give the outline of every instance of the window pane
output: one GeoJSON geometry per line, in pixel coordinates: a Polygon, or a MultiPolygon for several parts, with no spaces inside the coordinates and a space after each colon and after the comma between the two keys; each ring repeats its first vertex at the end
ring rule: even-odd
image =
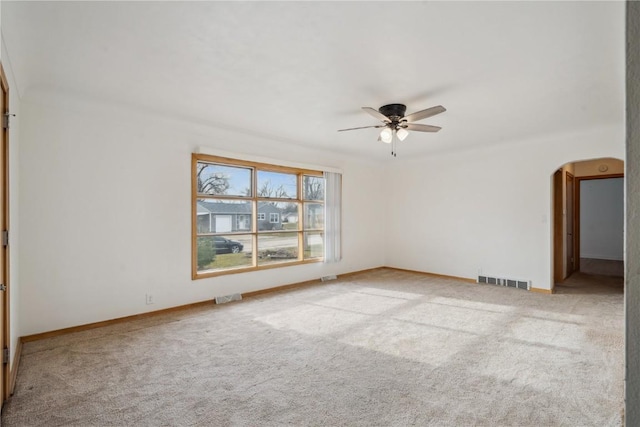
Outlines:
{"type": "Polygon", "coordinates": [[[251,235],[234,235],[230,236],[201,236],[197,238],[197,256],[198,270],[199,272],[229,269],[252,266],[252,239],[251,235]]]}
{"type": "Polygon", "coordinates": [[[282,198],[297,198],[297,175],[276,172],[264,171],[257,171],[257,197],[282,198]]]}
{"type": "Polygon", "coordinates": [[[251,168],[237,167],[198,162],[197,167],[197,190],[199,194],[242,196],[250,196],[251,180],[251,168]]]}
{"type": "Polygon", "coordinates": [[[304,243],[304,259],[317,258],[323,257],[324,253],[324,236],[322,232],[305,232],[303,237],[304,243]]]}
{"type": "Polygon", "coordinates": [[[251,218],[252,212],[251,205],[251,201],[224,200],[216,199],[198,199],[197,204],[197,234],[212,233],[221,233],[251,231],[251,218]]]}
{"type": "Polygon", "coordinates": [[[303,198],[306,200],[324,200],[324,186],[325,182],[324,177],[310,176],[305,175],[303,178],[303,198]]]}
{"type": "Polygon", "coordinates": [[[284,230],[298,230],[299,226],[299,203],[290,202],[282,204],[281,216],[282,226],[284,230]]]}
{"type": "Polygon", "coordinates": [[[278,202],[258,202],[258,231],[279,230],[298,230],[298,203],[278,202]]]}
{"type": "Polygon", "coordinates": [[[284,232],[280,233],[258,234],[258,265],[263,265],[281,262],[288,262],[297,260],[298,256],[298,234],[295,232],[284,232]]]}
{"type": "Polygon", "coordinates": [[[304,203],[304,224],[305,230],[312,229],[323,229],[324,223],[324,205],[319,203],[304,203]]]}

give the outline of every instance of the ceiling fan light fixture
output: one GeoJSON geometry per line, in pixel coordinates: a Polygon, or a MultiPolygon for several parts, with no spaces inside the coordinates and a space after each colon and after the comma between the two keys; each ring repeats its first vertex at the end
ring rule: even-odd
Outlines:
{"type": "Polygon", "coordinates": [[[387,127],[385,127],[380,133],[379,137],[381,141],[388,144],[392,142],[393,136],[393,132],[391,128],[387,127]]]}
{"type": "Polygon", "coordinates": [[[409,134],[409,132],[405,129],[401,127],[397,129],[396,134],[398,138],[400,141],[404,141],[409,134]]]}

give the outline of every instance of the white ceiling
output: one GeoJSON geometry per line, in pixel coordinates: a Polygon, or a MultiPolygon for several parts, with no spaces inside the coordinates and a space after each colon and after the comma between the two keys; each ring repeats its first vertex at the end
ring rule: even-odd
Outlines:
{"type": "Polygon", "coordinates": [[[421,122],[444,127],[439,133],[412,133],[399,147],[401,157],[513,142],[559,132],[624,122],[624,2],[140,2],[2,2],[2,31],[20,96],[43,89],[75,92],[258,135],[281,141],[381,159],[389,158],[389,146],[377,141],[377,129],[337,133],[337,129],[378,124],[359,108],[397,102],[407,104],[408,113],[441,104],[449,111],[421,122]]]}

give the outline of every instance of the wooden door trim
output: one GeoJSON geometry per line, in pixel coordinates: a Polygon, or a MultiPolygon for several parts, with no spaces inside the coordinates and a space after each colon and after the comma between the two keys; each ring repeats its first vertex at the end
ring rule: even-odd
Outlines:
{"type": "MultiPolygon", "coordinates": [[[[5,230],[9,230],[9,131],[3,127],[0,150],[2,150],[2,163],[0,166],[0,188],[3,205],[3,213],[0,231],[5,230]]],[[[9,247],[0,244],[0,255],[3,260],[3,267],[0,276],[1,283],[5,285],[6,289],[4,297],[3,318],[2,338],[1,339],[2,348],[6,347],[10,348],[10,306],[9,302],[10,294],[9,271],[9,247]]],[[[0,82],[3,93],[2,118],[4,121],[4,115],[9,112],[9,87],[5,72],[1,62],[0,63],[0,82]]],[[[10,396],[12,387],[11,382],[11,374],[10,369],[11,361],[10,357],[6,364],[2,364],[3,374],[3,382],[0,386],[3,390],[3,396],[5,400],[10,396]]]]}
{"type": "Polygon", "coordinates": [[[579,271],[580,267],[580,232],[581,228],[580,219],[580,182],[587,180],[605,179],[616,178],[624,178],[624,173],[615,173],[615,174],[587,176],[575,177],[574,184],[574,222],[575,236],[574,234],[575,245],[574,252],[576,260],[576,270],[579,271]]]}
{"type": "Polygon", "coordinates": [[[564,240],[563,211],[564,207],[563,200],[563,170],[561,169],[554,173],[553,180],[553,189],[554,193],[553,198],[553,248],[554,252],[553,261],[553,280],[552,289],[554,289],[556,283],[562,282],[564,278],[563,262],[564,256],[564,240]]]}
{"type": "MultiPolygon", "coordinates": [[[[577,263],[576,240],[576,224],[575,220],[576,214],[576,206],[575,202],[576,198],[575,190],[576,184],[576,179],[574,175],[567,171],[563,181],[563,189],[566,189],[570,177],[572,181],[572,193],[573,199],[571,204],[572,210],[572,229],[571,229],[573,252],[573,262],[570,266],[568,263],[563,280],[569,277],[574,272],[579,270],[579,264],[577,263]]],[[[569,206],[568,198],[568,194],[565,194],[563,208],[568,211],[567,207],[569,206]]],[[[567,225],[563,238],[566,243],[566,236],[569,231],[568,228],[568,221],[564,221],[567,225]]]]}

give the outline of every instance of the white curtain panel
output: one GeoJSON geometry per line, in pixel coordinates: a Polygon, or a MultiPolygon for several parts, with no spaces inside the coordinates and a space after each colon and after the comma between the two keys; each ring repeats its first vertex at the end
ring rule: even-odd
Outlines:
{"type": "Polygon", "coordinates": [[[337,262],[341,260],[341,239],[342,185],[342,176],[340,173],[324,172],[325,184],[325,249],[324,262],[327,263],[337,262]]]}

